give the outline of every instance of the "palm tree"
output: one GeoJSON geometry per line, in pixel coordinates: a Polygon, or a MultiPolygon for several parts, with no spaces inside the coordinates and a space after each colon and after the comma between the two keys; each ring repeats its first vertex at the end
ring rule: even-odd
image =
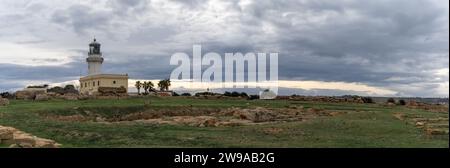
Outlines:
{"type": "Polygon", "coordinates": [[[158,88],[159,86],[161,92],[162,91],[164,90],[164,80],[160,80],[158,83],[158,88]]]}
{"type": "Polygon", "coordinates": [[[165,84],[165,88],[167,92],[168,91],[170,86],[171,86],[171,82],[170,79],[166,79],[165,82],[166,80],[165,84]]]}
{"type": "Polygon", "coordinates": [[[148,84],[145,80],[142,85],[142,86],[144,89],[144,95],[147,95],[148,93],[148,84]]]}
{"type": "Polygon", "coordinates": [[[151,81],[150,81],[147,82],[149,92],[155,90],[153,89],[154,85],[151,81]]]}
{"type": "Polygon", "coordinates": [[[140,81],[136,81],[135,85],[136,89],[137,87],[138,95],[140,95],[140,90],[142,86],[142,83],[140,81]]]}
{"type": "Polygon", "coordinates": [[[160,80],[158,83],[158,87],[159,87],[161,91],[168,91],[170,86],[171,86],[171,82],[170,79],[166,79],[164,80],[160,80]]]}

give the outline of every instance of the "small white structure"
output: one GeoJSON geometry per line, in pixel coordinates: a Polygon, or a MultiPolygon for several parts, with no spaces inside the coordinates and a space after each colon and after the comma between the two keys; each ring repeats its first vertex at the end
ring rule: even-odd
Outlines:
{"type": "Polygon", "coordinates": [[[277,96],[278,95],[274,92],[268,89],[265,90],[261,92],[260,93],[260,99],[270,100],[271,99],[275,99],[277,96]]]}

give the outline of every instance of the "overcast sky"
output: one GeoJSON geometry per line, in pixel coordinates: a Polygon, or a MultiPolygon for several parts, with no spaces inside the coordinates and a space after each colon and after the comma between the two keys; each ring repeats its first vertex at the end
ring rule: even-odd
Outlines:
{"type": "Polygon", "coordinates": [[[131,79],[158,79],[167,78],[175,67],[169,65],[170,56],[176,52],[192,53],[192,44],[202,44],[204,52],[213,51],[220,53],[229,52],[279,52],[279,78],[282,82],[281,88],[282,93],[293,94],[335,95],[350,94],[397,96],[449,97],[449,0],[274,0],[270,1],[266,0],[169,0],[77,0],[3,0],[0,4],[0,92],[15,90],[31,84],[56,83],[76,80],[87,73],[86,59],[89,41],[95,36],[101,44],[105,60],[102,72],[113,73],[128,73],[131,79]]]}

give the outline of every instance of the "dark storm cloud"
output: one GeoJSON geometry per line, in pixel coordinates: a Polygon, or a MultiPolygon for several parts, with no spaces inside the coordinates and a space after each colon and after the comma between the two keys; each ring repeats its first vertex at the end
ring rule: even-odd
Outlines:
{"type": "MultiPolygon", "coordinates": [[[[448,10],[428,1],[417,0],[411,1],[402,1],[301,1],[265,1],[252,4],[247,10],[252,14],[247,20],[249,24],[268,22],[278,27],[276,45],[280,47],[280,74],[282,78],[329,81],[363,82],[378,85],[386,84],[388,79],[392,77],[409,77],[400,83],[432,81],[433,75],[423,71],[448,67],[448,26],[448,10]],[[316,18],[320,21],[310,21],[316,18]],[[295,24],[299,21],[303,24],[295,24]]],[[[423,89],[429,89],[425,85],[423,89]]]]}
{"type": "MultiPolygon", "coordinates": [[[[175,67],[169,65],[170,54],[177,52],[185,52],[192,55],[192,44],[202,44],[204,54],[208,52],[226,53],[233,52],[279,52],[279,80],[300,80],[354,82],[395,90],[401,95],[416,95],[420,96],[449,95],[437,91],[445,84],[448,91],[449,42],[448,17],[448,3],[430,0],[382,0],[372,1],[352,0],[340,1],[318,0],[284,0],[276,1],[262,0],[245,2],[237,0],[221,2],[220,6],[209,6],[217,3],[212,1],[192,0],[187,1],[175,0],[168,1],[108,0],[104,6],[76,4],[50,10],[51,4],[40,5],[36,2],[26,6],[29,10],[37,13],[49,10],[49,21],[85,38],[94,34],[103,34],[102,41],[115,42],[114,46],[109,46],[113,51],[104,50],[106,60],[104,66],[105,72],[118,73],[129,73],[132,78],[144,78],[153,79],[166,78],[175,67]]],[[[63,65],[62,69],[47,66],[27,67],[1,64],[0,68],[17,69],[10,72],[2,71],[0,75],[5,78],[24,79],[40,79],[36,73],[25,70],[29,68],[56,78],[63,78],[65,74],[79,73],[79,69],[86,71],[84,58],[80,58],[79,62],[63,65]]],[[[5,26],[19,24],[13,20],[27,20],[24,13],[14,13],[9,15],[0,16],[5,26]]],[[[17,40],[25,45],[39,45],[47,39],[17,40]]],[[[315,90],[314,93],[340,94],[346,91],[326,90],[315,90]]],[[[39,60],[50,62],[56,60],[39,60]]],[[[301,93],[311,93],[306,90],[301,93]]]]}
{"type": "Polygon", "coordinates": [[[110,17],[109,13],[104,12],[100,12],[94,11],[91,7],[83,5],[75,5],[68,8],[69,9],[57,10],[52,16],[52,21],[58,24],[61,24],[73,28],[74,31],[78,33],[85,33],[87,29],[107,29],[109,25],[111,17],[110,17]]]}
{"type": "MultiPolygon", "coordinates": [[[[17,89],[22,88],[29,84],[33,81],[44,81],[47,83],[59,82],[77,79],[80,75],[79,68],[84,66],[82,63],[75,62],[62,66],[25,66],[10,64],[0,64],[0,79],[0,90],[7,90],[16,88],[17,89]]],[[[44,84],[43,82],[39,84],[44,84]]]]}

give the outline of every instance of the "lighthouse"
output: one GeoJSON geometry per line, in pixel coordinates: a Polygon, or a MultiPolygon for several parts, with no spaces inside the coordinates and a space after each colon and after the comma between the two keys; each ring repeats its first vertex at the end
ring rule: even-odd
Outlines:
{"type": "Polygon", "coordinates": [[[122,94],[127,94],[128,88],[128,74],[117,74],[103,73],[101,69],[104,59],[100,50],[101,44],[94,38],[92,42],[89,45],[88,57],[86,59],[88,66],[88,72],[87,76],[81,77],[79,81],[80,83],[80,93],[84,95],[101,95],[98,90],[106,90],[114,92],[122,92],[122,94]]]}
{"type": "Polygon", "coordinates": [[[88,57],[86,60],[88,64],[88,75],[93,75],[102,73],[101,72],[101,67],[104,60],[102,56],[102,54],[100,50],[101,44],[97,42],[95,38],[92,40],[94,41],[89,44],[89,50],[88,57]]]}

